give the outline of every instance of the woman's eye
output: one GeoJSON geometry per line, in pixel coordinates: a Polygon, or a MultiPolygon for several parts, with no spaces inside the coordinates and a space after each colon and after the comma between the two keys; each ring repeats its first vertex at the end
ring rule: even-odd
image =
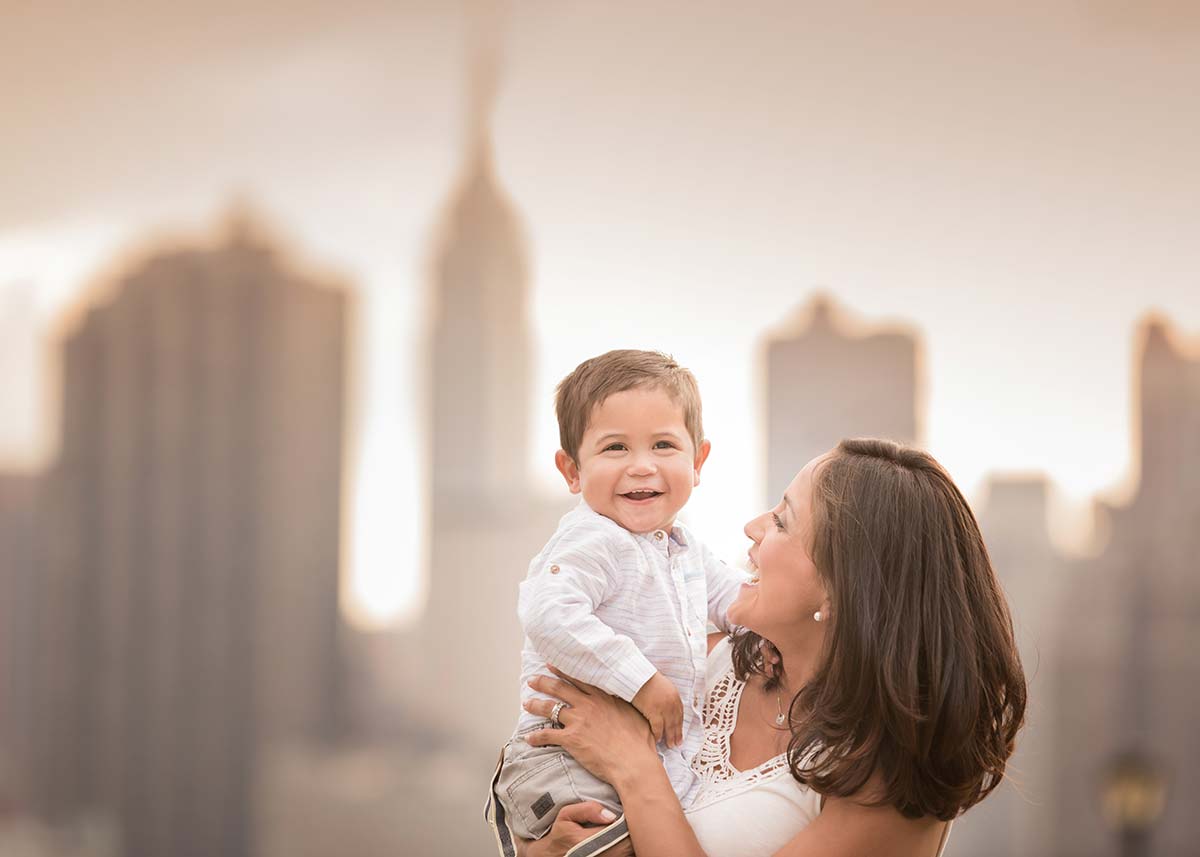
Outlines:
{"type": "Polygon", "coordinates": [[[772,512],[771,515],[777,529],[781,531],[785,529],[782,521],[776,513],[772,512]]]}

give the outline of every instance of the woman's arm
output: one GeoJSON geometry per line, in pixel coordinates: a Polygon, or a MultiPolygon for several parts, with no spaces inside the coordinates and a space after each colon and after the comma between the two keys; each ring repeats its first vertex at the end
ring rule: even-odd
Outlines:
{"type": "Polygon", "coordinates": [[[611,783],[617,791],[621,800],[634,849],[640,857],[705,857],[698,841],[684,814],[662,764],[655,755],[653,765],[627,765],[611,783]]]}
{"type": "MultiPolygon", "coordinates": [[[[529,682],[533,689],[562,700],[570,705],[558,715],[563,729],[546,729],[528,734],[525,739],[533,746],[557,745],[562,747],[594,775],[612,784],[621,799],[633,846],[639,857],[704,857],[658,756],[646,721],[632,706],[594,687],[572,679],[561,680],[538,676],[529,682]]],[[[533,713],[549,717],[555,703],[544,699],[529,699],[524,706],[533,713]]]]}
{"type": "MultiPolygon", "coordinates": [[[[558,674],[565,680],[537,677],[530,682],[534,689],[569,703],[558,716],[565,728],[541,730],[527,735],[530,744],[537,746],[552,744],[561,746],[596,776],[612,784],[621,800],[634,849],[639,857],[704,857],[700,846],[680,806],[656,751],[646,722],[632,706],[596,688],[558,674]]],[[[853,798],[829,798],[816,818],[777,853],[776,857],[860,857],[864,854],[887,854],[902,857],[935,857],[944,824],[933,818],[907,819],[892,806],[872,806],[853,798]]],[[[529,700],[526,707],[534,713],[548,717],[555,703],[542,699],[529,700]]],[[[558,857],[558,851],[529,852],[527,857],[558,857]]]]}

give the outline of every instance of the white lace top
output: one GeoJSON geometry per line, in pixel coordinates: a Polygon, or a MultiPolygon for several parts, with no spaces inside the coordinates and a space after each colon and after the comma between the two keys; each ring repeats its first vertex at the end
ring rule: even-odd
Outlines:
{"type": "Polygon", "coordinates": [[[739,704],[745,685],[734,677],[729,639],[725,638],[712,648],[707,661],[707,698],[703,709],[704,741],[692,764],[693,771],[700,780],[700,787],[686,814],[704,852],[711,857],[766,857],[778,851],[820,812],[820,795],[792,779],[785,754],[777,756],[748,771],[739,771],[730,763],[730,739],[736,725],[739,704]]]}
{"type": "MultiPolygon", "coordinates": [[[[739,771],[730,764],[730,739],[736,725],[739,704],[745,685],[734,678],[729,638],[725,638],[714,646],[708,657],[706,678],[709,690],[703,710],[704,741],[692,764],[693,771],[700,780],[700,787],[686,814],[704,853],[710,857],[768,857],[782,848],[820,812],[820,795],[792,778],[785,753],[774,757],[747,771],[739,771]]],[[[937,855],[942,856],[949,830],[948,824],[937,855]]]]}

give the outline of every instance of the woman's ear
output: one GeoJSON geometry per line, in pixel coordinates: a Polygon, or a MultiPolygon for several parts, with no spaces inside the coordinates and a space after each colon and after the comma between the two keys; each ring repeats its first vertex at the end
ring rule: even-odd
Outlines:
{"type": "Polygon", "coordinates": [[[580,493],[581,487],[578,467],[575,461],[565,451],[560,449],[555,453],[555,463],[557,468],[564,478],[571,493],[576,494],[580,493]]]}

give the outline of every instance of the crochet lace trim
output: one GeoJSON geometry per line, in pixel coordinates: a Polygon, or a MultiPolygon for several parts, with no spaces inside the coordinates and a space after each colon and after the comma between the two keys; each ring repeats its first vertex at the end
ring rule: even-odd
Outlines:
{"type": "Polygon", "coordinates": [[[736,679],[731,666],[709,691],[703,710],[704,740],[698,753],[694,756],[691,767],[701,784],[691,806],[693,810],[752,788],[760,783],[777,778],[782,773],[789,771],[787,753],[780,754],[747,771],[738,771],[730,762],[730,740],[737,723],[738,710],[745,683],[736,679]]]}

